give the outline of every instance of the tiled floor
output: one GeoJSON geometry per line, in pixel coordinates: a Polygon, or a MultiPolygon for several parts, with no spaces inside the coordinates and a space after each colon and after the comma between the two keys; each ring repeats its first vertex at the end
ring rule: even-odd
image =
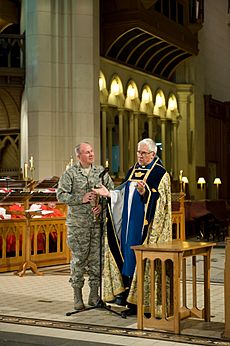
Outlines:
{"type": "MultiPolygon", "coordinates": [[[[117,345],[152,345],[167,346],[189,344],[188,334],[191,336],[191,344],[199,344],[195,337],[202,336],[204,337],[202,344],[205,345],[210,337],[219,339],[218,345],[230,345],[229,343],[221,339],[221,334],[224,328],[224,287],[223,283],[224,271],[224,249],[216,248],[212,252],[211,283],[211,309],[212,319],[210,323],[193,320],[187,320],[182,322],[182,336],[176,336],[156,331],[145,335],[143,332],[138,332],[136,325],[136,317],[129,317],[125,319],[102,308],[97,308],[69,316],[65,313],[73,310],[73,298],[72,289],[68,281],[69,277],[68,273],[62,272],[65,267],[45,268],[43,276],[35,276],[31,271],[27,271],[25,277],[19,277],[12,274],[14,273],[5,273],[0,275],[0,330],[24,333],[59,337],[77,340],[86,340],[117,345]]],[[[199,299],[202,299],[202,260],[200,260],[197,271],[198,277],[201,281],[198,287],[199,299]]],[[[84,289],[84,299],[87,304],[88,292],[87,277],[84,289]]],[[[187,289],[191,290],[191,282],[188,275],[188,280],[187,289]]],[[[112,310],[121,311],[120,307],[113,305],[112,310]]],[[[190,263],[187,266],[189,271],[190,263]]]]}

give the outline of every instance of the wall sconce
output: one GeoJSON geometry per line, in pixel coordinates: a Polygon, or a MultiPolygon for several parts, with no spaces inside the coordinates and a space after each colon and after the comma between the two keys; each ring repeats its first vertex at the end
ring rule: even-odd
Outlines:
{"type": "Polygon", "coordinates": [[[117,96],[118,94],[119,96],[120,90],[120,86],[118,82],[119,81],[114,81],[111,86],[112,92],[113,94],[117,96]]]}
{"type": "Polygon", "coordinates": [[[218,200],[219,198],[219,185],[222,184],[221,179],[217,177],[214,179],[214,180],[213,184],[216,185],[216,196],[218,200]]]}
{"type": "Polygon", "coordinates": [[[176,106],[176,104],[175,99],[174,99],[171,97],[170,96],[168,103],[168,110],[172,111],[175,110],[176,106]]]}
{"type": "Polygon", "coordinates": [[[127,93],[129,98],[132,100],[135,98],[135,88],[133,86],[129,86],[127,93]]]}
{"type": "Polygon", "coordinates": [[[142,95],[142,100],[146,103],[148,103],[150,100],[150,95],[148,90],[146,89],[144,89],[142,95]]]}
{"type": "Polygon", "coordinates": [[[197,183],[198,184],[200,185],[200,189],[203,190],[203,188],[206,183],[205,179],[203,178],[205,177],[199,177],[197,183]]]}
{"type": "Polygon", "coordinates": [[[101,76],[99,79],[99,90],[102,91],[103,87],[103,79],[101,76]]]}
{"type": "Polygon", "coordinates": [[[187,177],[185,176],[183,176],[181,180],[182,181],[183,189],[184,193],[186,189],[186,184],[190,183],[189,182],[187,177]]]}
{"type": "Polygon", "coordinates": [[[156,102],[155,103],[158,108],[162,107],[163,105],[163,99],[161,95],[159,94],[157,94],[156,98],[156,102]]]}

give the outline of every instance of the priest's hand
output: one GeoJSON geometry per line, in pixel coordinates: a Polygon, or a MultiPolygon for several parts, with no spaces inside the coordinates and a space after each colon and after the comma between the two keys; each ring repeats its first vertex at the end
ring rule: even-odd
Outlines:
{"type": "Polygon", "coordinates": [[[144,195],[145,193],[145,182],[143,181],[138,181],[136,187],[136,188],[140,195],[144,195]]]}
{"type": "Polygon", "coordinates": [[[107,188],[103,185],[102,186],[95,188],[92,189],[93,192],[98,194],[99,195],[103,197],[110,197],[110,193],[107,188]]]}

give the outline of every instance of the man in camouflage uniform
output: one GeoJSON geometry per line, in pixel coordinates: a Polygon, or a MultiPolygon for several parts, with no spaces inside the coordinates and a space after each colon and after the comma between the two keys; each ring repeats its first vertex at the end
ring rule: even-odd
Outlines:
{"type": "Polygon", "coordinates": [[[101,252],[100,245],[101,229],[100,225],[101,209],[101,203],[95,205],[97,197],[92,188],[102,184],[102,175],[103,177],[103,184],[109,189],[113,189],[113,183],[108,173],[103,175],[104,167],[94,165],[94,151],[92,147],[89,143],[81,143],[75,147],[75,151],[78,162],[65,171],[59,181],[57,192],[57,200],[68,205],[68,212],[66,222],[68,228],[67,239],[67,243],[71,251],[72,256],[71,261],[71,276],[70,281],[74,291],[74,308],[77,310],[83,310],[85,307],[82,296],[82,289],[84,285],[84,274],[87,272],[89,276],[89,282],[90,292],[88,302],[89,305],[94,306],[99,302],[98,289],[100,285],[100,256],[101,252]]]}

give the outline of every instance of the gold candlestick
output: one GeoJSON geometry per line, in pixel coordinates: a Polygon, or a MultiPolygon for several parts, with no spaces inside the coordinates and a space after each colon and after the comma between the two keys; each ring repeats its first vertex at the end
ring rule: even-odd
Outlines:
{"type": "Polygon", "coordinates": [[[34,167],[34,163],[33,156],[31,156],[29,161],[30,163],[30,168],[33,168],[34,167]]]}
{"type": "Polygon", "coordinates": [[[31,177],[32,180],[34,180],[34,174],[35,168],[34,167],[30,167],[31,177]]]}
{"type": "Polygon", "coordinates": [[[181,193],[183,189],[182,184],[183,170],[180,170],[179,176],[180,188],[181,193]]]}

